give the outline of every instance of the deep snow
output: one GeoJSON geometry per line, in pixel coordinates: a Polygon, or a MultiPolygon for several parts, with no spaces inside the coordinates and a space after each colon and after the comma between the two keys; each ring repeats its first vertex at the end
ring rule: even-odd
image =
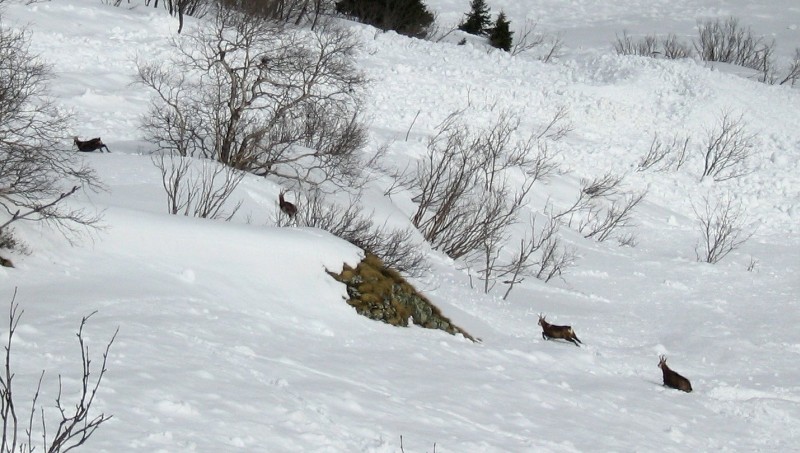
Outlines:
{"type": "MultiPolygon", "coordinates": [[[[572,2],[495,0],[492,11],[505,10],[514,24],[535,17],[543,30],[561,33],[568,47],[554,64],[488,51],[480,44],[429,43],[350,24],[365,44],[357,59],[371,81],[366,113],[370,121],[370,150],[387,145],[391,162],[400,168],[424,151],[425,139],[450,112],[470,106],[466,118],[477,127],[506,109],[520,114],[524,130],[540,128],[556,108],[566,105],[573,130],[556,148],[562,173],[536,186],[530,208],[540,211],[547,200],[566,206],[576,195],[580,178],[625,171],[627,188],[648,190],[646,201],[635,213],[638,247],[593,242],[565,229],[565,238],[578,254],[577,266],[548,284],[531,279],[515,289],[507,301],[471,288],[467,274],[447,258],[431,252],[431,273],[414,281],[450,318],[483,341],[480,345],[437,331],[394,328],[359,317],[343,300],[345,288],[324,273],[358,261],[358,249],[319,230],[272,227],[279,185],[261,178],[246,178],[236,195],[244,201],[240,218],[228,223],[165,215],[159,171],[153,167],[136,125],[149,94],[132,84],[135,58],[160,58],[169,52],[166,42],[177,26],[162,10],[115,8],[91,0],[63,0],[27,5],[6,2],[3,24],[29,28],[34,50],[54,66],[53,95],[74,114],[75,128],[64,135],[102,136],[114,153],[86,155],[110,190],[71,201],[105,211],[104,228],[71,247],[54,232],[33,224],[16,228],[33,253],[13,256],[17,269],[0,268],[0,300],[10,300],[15,286],[24,314],[13,346],[18,398],[31,395],[41,369],[47,370],[41,402],[52,402],[59,372],[71,386],[79,375],[75,331],[82,316],[97,310],[87,329],[94,354],[120,326],[96,408],[114,416],[82,449],[86,451],[219,452],[399,452],[402,444],[405,452],[451,452],[596,451],[793,451],[800,436],[800,340],[797,304],[800,293],[800,175],[800,90],[765,85],[694,62],[615,56],[610,48],[616,32],[692,34],[697,18],[736,15],[758,32],[773,33],[785,58],[800,40],[800,8],[792,1],[654,1],[572,2]],[[723,110],[741,113],[756,137],[753,173],[725,183],[698,182],[697,155],[679,172],[634,172],[653,135],[679,132],[700,139],[723,110]],[[729,194],[744,206],[755,237],[716,266],[696,262],[694,247],[698,237],[691,204],[705,195],[729,194]],[[571,324],[586,347],[542,340],[536,321],[542,311],[552,323],[571,324]],[[693,394],[662,388],[657,355],[666,354],[673,369],[692,380],[693,394]]],[[[397,220],[409,216],[408,193],[382,198],[384,180],[377,178],[367,197],[376,213],[397,220]]],[[[467,9],[468,1],[430,1],[442,21],[456,22],[467,9]]]]}

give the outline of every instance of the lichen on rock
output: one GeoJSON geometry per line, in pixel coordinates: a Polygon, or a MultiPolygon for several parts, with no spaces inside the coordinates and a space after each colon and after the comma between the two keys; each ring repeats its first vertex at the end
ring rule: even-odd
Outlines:
{"type": "Polygon", "coordinates": [[[477,340],[445,317],[438,308],[422,295],[395,270],[389,268],[375,255],[368,253],[355,269],[345,263],[341,273],[328,272],[332,277],[346,285],[348,296],[347,303],[355,308],[356,312],[371,319],[378,320],[392,325],[407,327],[409,322],[427,328],[443,330],[453,335],[460,334],[472,341],[477,340]]]}

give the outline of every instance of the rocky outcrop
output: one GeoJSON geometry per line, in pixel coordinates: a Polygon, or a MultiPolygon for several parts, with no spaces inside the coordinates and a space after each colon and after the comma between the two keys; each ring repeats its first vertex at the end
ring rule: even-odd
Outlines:
{"type": "Polygon", "coordinates": [[[346,285],[349,298],[346,302],[355,308],[358,313],[371,319],[382,321],[391,325],[407,327],[410,322],[421,327],[443,330],[453,335],[460,334],[472,341],[478,341],[441,313],[440,309],[419,293],[395,270],[387,268],[379,258],[372,254],[367,254],[355,269],[346,264],[340,274],[329,272],[332,277],[346,285]]]}

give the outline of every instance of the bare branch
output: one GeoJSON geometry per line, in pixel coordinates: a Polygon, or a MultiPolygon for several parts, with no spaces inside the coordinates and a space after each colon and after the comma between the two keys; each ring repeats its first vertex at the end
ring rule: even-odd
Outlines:
{"type": "Polygon", "coordinates": [[[716,181],[722,181],[737,178],[750,172],[746,165],[753,152],[754,135],[747,133],[742,114],[735,118],[731,112],[723,112],[719,125],[708,131],[708,138],[703,150],[701,151],[703,155],[704,167],[701,179],[710,176],[716,181]]]}
{"type": "Polygon", "coordinates": [[[694,210],[701,234],[701,240],[695,249],[698,261],[716,264],[733,251],[737,249],[753,236],[755,231],[745,232],[746,214],[741,204],[735,204],[732,197],[728,196],[713,202],[704,196],[701,206],[692,205],[694,210]]]}

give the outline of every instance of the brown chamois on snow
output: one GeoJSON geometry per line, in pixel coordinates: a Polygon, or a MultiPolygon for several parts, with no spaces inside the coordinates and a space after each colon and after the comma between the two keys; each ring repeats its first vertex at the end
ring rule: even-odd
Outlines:
{"type": "Polygon", "coordinates": [[[578,348],[582,342],[578,339],[571,326],[563,326],[548,324],[545,319],[547,317],[539,313],[539,320],[538,324],[542,327],[542,335],[543,339],[558,338],[574,343],[578,348]]]}
{"type": "Polygon", "coordinates": [[[672,388],[684,391],[685,392],[692,392],[692,387],[689,380],[671,369],[666,364],[666,357],[660,354],[659,359],[658,367],[661,368],[663,375],[663,385],[672,388]]]}
{"type": "Polygon", "coordinates": [[[292,203],[285,200],[284,197],[286,190],[281,190],[279,194],[279,204],[280,210],[290,218],[294,218],[297,213],[297,207],[292,203]]]}
{"type": "Polygon", "coordinates": [[[79,140],[77,136],[74,136],[74,143],[78,150],[82,152],[92,152],[96,150],[100,150],[101,154],[103,148],[110,153],[110,151],[106,145],[102,141],[100,137],[93,138],[89,140],[83,141],[79,140]]]}

